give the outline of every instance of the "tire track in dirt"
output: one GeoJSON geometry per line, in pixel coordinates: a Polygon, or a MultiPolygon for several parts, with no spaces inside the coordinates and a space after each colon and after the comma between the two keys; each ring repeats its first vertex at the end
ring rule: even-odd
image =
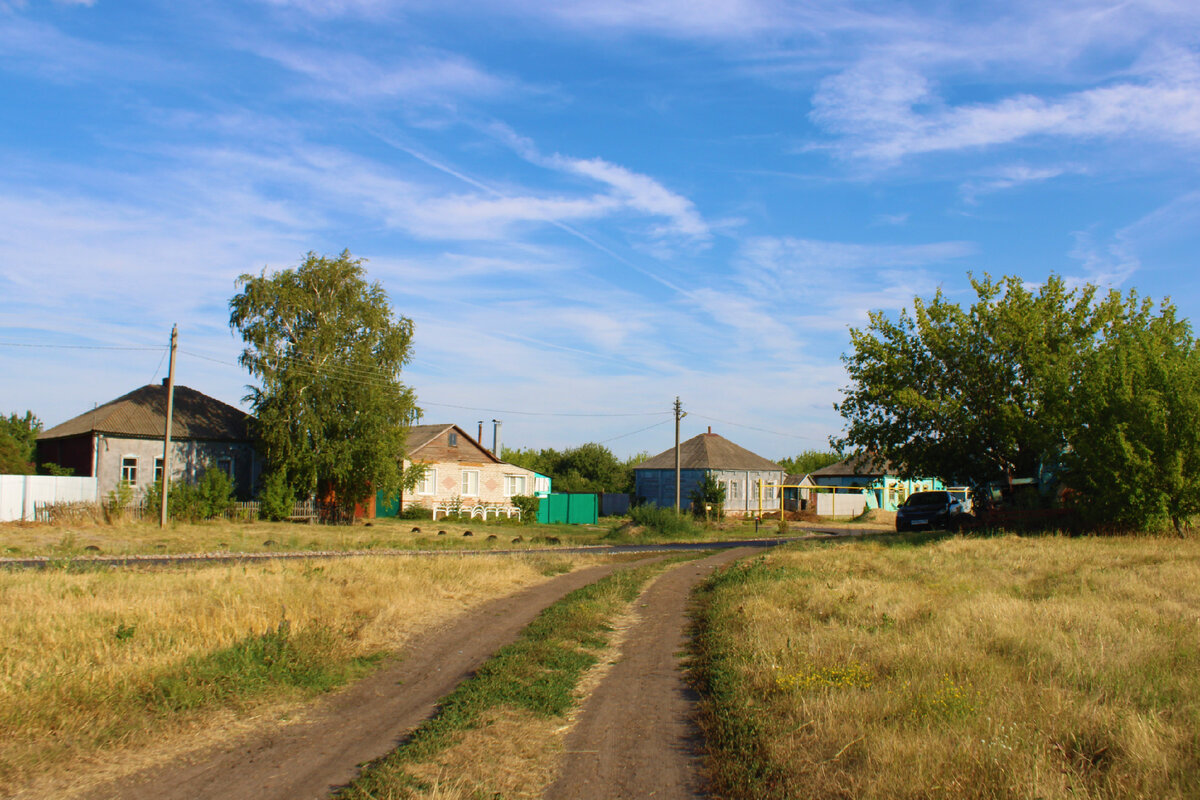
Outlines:
{"type": "Polygon", "coordinates": [[[558,779],[547,791],[545,800],[612,800],[616,798],[703,798],[699,766],[702,743],[692,721],[695,694],[687,687],[678,659],[684,649],[690,591],[715,568],[756,552],[749,548],[727,551],[671,569],[655,580],[637,601],[641,615],[625,638],[618,660],[584,704],[574,728],[566,737],[564,763],[558,779]]]}
{"type": "Polygon", "coordinates": [[[351,781],[359,773],[359,765],[392,751],[400,741],[435,710],[437,701],[470,675],[500,647],[512,641],[541,611],[570,592],[616,571],[658,558],[584,568],[487,604],[447,627],[418,636],[398,659],[350,687],[317,701],[303,721],[272,728],[88,790],[82,796],[99,800],[191,800],[239,798],[298,800],[327,797],[334,789],[351,781]]]}

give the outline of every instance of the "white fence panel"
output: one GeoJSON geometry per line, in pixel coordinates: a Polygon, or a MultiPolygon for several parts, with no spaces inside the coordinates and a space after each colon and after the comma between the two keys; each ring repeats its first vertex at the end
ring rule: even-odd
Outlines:
{"type": "Polygon", "coordinates": [[[816,512],[818,516],[856,516],[862,513],[866,506],[867,499],[864,494],[857,493],[827,492],[816,492],[817,504],[816,512]]]}
{"type": "Polygon", "coordinates": [[[23,475],[0,475],[0,522],[35,519],[35,503],[97,502],[97,479],[93,477],[74,477],[23,475]]]}

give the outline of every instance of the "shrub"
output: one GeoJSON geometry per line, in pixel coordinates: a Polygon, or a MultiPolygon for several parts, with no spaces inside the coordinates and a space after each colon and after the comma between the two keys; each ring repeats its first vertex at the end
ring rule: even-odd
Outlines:
{"type": "Polygon", "coordinates": [[[630,509],[630,518],[633,523],[643,527],[655,534],[662,536],[679,536],[695,532],[695,529],[687,517],[677,512],[672,508],[661,508],[651,503],[635,506],[630,509]]]}
{"type": "Polygon", "coordinates": [[[432,519],[432,508],[418,504],[413,504],[401,510],[396,516],[398,519],[411,520],[427,520],[432,519]]]}
{"type": "Polygon", "coordinates": [[[223,515],[227,511],[233,507],[233,485],[231,479],[225,471],[217,468],[209,467],[202,475],[197,490],[200,515],[202,519],[209,519],[223,515]]]}
{"type": "Polygon", "coordinates": [[[286,475],[283,470],[276,470],[266,475],[262,482],[262,486],[258,498],[260,516],[271,521],[278,521],[286,519],[292,515],[295,503],[295,490],[288,484],[286,475]]]}
{"type": "Polygon", "coordinates": [[[698,516],[703,516],[707,519],[710,514],[717,519],[722,519],[724,515],[723,508],[726,497],[726,487],[710,472],[706,472],[703,477],[689,494],[689,498],[692,502],[694,513],[698,516]]]}
{"type": "Polygon", "coordinates": [[[540,499],[533,495],[518,495],[511,498],[512,505],[518,508],[521,512],[521,521],[526,523],[536,521],[540,505],[540,499]]]}
{"type": "Polygon", "coordinates": [[[106,516],[109,522],[123,519],[133,500],[133,489],[131,484],[125,481],[120,481],[114,490],[108,493],[104,506],[106,516]]]}

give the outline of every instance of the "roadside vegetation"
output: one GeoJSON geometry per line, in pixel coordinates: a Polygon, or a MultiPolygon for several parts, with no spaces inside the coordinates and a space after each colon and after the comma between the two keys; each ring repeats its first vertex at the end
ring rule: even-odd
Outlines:
{"type": "Polygon", "coordinates": [[[797,545],[723,569],[704,586],[696,615],[693,675],[702,697],[702,725],[712,754],[709,765],[714,794],[729,798],[1184,798],[1200,794],[1200,552],[1200,542],[1151,537],[1135,538],[944,538],[926,535],[838,543],[797,545]]]}
{"type": "MultiPolygon", "coordinates": [[[[113,524],[82,521],[76,524],[0,523],[0,558],[44,557],[62,559],[92,556],[163,555],[194,553],[326,552],[400,550],[518,550],[591,545],[639,544],[747,538],[778,535],[778,520],[766,520],[756,529],[754,522],[732,517],[711,525],[687,516],[676,516],[673,510],[648,506],[622,518],[602,518],[597,525],[533,524],[505,520],[471,521],[380,519],[353,525],[213,521],[194,523],[174,522],[161,530],[155,522],[127,520],[113,524]]],[[[891,524],[850,524],[845,520],[821,521],[817,528],[886,531],[891,524]]],[[[792,522],[787,535],[805,534],[803,525],[792,522]]]]}
{"type": "Polygon", "coordinates": [[[356,780],[336,796],[342,800],[419,797],[538,797],[554,778],[568,714],[582,698],[578,688],[588,671],[596,667],[613,640],[615,625],[649,580],[679,558],[619,571],[576,591],[545,610],[514,643],[503,647],[469,680],[443,699],[435,716],[419,727],[399,749],[369,765],[356,780]]]}
{"type": "Polygon", "coordinates": [[[362,675],[385,654],[399,652],[414,634],[470,610],[475,606],[594,560],[552,555],[485,559],[351,559],[175,569],[0,571],[0,602],[7,611],[0,619],[0,780],[9,787],[55,771],[75,774],[115,746],[127,751],[184,735],[189,739],[238,719],[279,712],[362,675]]]}

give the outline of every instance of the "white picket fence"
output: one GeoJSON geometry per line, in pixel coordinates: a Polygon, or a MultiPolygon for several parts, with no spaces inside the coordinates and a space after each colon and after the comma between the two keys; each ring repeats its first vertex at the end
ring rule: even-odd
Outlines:
{"type": "Polygon", "coordinates": [[[0,475],[0,522],[17,521],[35,521],[37,506],[49,503],[94,503],[98,501],[97,479],[93,477],[72,477],[25,475],[0,475]]]}

